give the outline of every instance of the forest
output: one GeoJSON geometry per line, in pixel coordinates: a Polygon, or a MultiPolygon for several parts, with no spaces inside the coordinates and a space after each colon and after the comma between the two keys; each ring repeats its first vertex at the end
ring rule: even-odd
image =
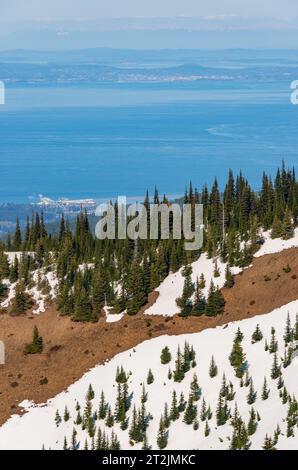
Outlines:
{"type": "MultiPolygon", "coordinates": [[[[200,191],[190,183],[181,202],[189,205],[202,204],[204,208],[204,241],[201,251],[185,251],[184,240],[167,239],[148,240],[98,240],[93,233],[86,211],[80,211],[74,228],[62,214],[58,233],[49,233],[42,212],[32,212],[32,218],[28,217],[25,230],[21,230],[20,224],[17,219],[15,229],[0,246],[0,302],[8,296],[7,283],[16,285],[9,307],[0,309],[15,315],[21,315],[33,306],[33,301],[28,291],[35,285],[46,296],[48,303],[54,303],[61,315],[69,315],[73,321],[96,322],[103,307],[108,304],[115,313],[126,311],[128,315],[135,315],[148,301],[149,294],[157,288],[170,272],[175,272],[183,267],[184,285],[183,292],[176,302],[182,316],[201,315],[215,316],[224,310],[224,300],[220,290],[211,283],[207,298],[201,292],[205,285],[204,276],[200,277],[194,285],[191,280],[191,265],[204,251],[209,258],[215,259],[214,277],[217,276],[216,259],[226,262],[226,287],[233,287],[233,276],[230,270],[232,266],[244,267],[249,265],[254,254],[262,244],[262,231],[270,230],[272,238],[288,239],[293,236],[298,214],[298,185],[294,169],[286,169],[284,161],[273,179],[264,173],[259,190],[254,190],[242,173],[235,176],[229,171],[224,191],[220,191],[217,178],[210,189],[205,184],[200,191]],[[55,298],[50,294],[51,287],[46,276],[50,271],[57,280],[55,298]],[[13,261],[9,262],[9,253],[16,254],[13,261]],[[37,282],[33,280],[33,274],[38,271],[37,282]]],[[[147,192],[143,202],[149,213],[151,202],[171,204],[166,196],[161,196],[156,189],[152,200],[147,192]]],[[[117,202],[114,210],[117,214],[117,202]]]]}

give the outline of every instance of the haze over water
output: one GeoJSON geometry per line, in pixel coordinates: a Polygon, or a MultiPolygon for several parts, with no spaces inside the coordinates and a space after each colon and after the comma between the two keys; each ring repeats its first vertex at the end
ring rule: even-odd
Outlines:
{"type": "MultiPolygon", "coordinates": [[[[264,76],[253,68],[244,72],[246,78],[235,79],[235,74],[242,77],[246,59],[242,55],[236,64],[225,65],[225,76],[220,69],[215,80],[210,73],[210,67],[205,71],[180,65],[179,73],[183,79],[177,79],[176,65],[166,76],[161,63],[152,70],[152,65],[141,68],[149,77],[139,79],[140,65],[134,63],[129,69],[136,79],[100,80],[71,81],[47,80],[39,82],[35,79],[10,81],[6,83],[6,105],[0,107],[0,202],[29,202],[37,199],[39,194],[56,199],[63,197],[100,199],[120,195],[143,197],[146,189],[153,192],[155,186],[169,195],[182,194],[190,179],[199,190],[205,182],[210,184],[216,175],[221,186],[230,167],[236,172],[241,169],[255,187],[259,187],[263,170],[273,174],[283,158],[290,167],[298,162],[298,108],[290,104],[290,84],[298,75],[291,61],[284,63],[278,72],[276,64],[271,64],[264,70],[264,76]],[[193,79],[195,72],[206,78],[193,79]]],[[[26,65],[16,64],[14,73],[21,76],[26,65]]],[[[6,70],[6,64],[0,63],[0,78],[6,70]]]]}

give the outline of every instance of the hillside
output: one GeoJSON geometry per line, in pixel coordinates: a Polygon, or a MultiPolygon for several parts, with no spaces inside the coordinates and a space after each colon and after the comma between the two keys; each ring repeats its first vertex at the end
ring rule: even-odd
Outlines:
{"type": "Polygon", "coordinates": [[[294,397],[298,392],[296,377],[298,364],[297,358],[288,364],[284,362],[292,342],[284,342],[288,332],[292,339],[298,330],[296,324],[297,300],[261,317],[244,320],[198,333],[173,337],[166,336],[146,341],[136,347],[118,355],[107,364],[95,367],[67,390],[49,401],[46,405],[36,407],[27,401],[22,404],[28,412],[24,417],[12,417],[0,430],[0,448],[7,448],[62,449],[66,438],[69,447],[74,445],[78,448],[97,446],[101,449],[102,439],[97,440],[99,429],[111,439],[111,432],[117,433],[113,440],[115,446],[141,448],[143,443],[137,443],[132,439],[136,417],[133,410],[140,410],[143,392],[143,423],[148,445],[157,448],[157,439],[161,415],[166,423],[162,431],[163,443],[167,449],[228,449],[236,443],[254,449],[261,449],[267,436],[274,440],[274,431],[279,430],[275,436],[275,448],[297,448],[297,403],[294,397]],[[239,327],[244,337],[240,342],[244,351],[242,380],[237,377],[228,359],[239,327]],[[128,429],[123,430],[123,421],[107,426],[107,411],[110,407],[117,417],[117,394],[126,384],[127,410],[124,414],[128,429]],[[175,389],[178,403],[183,392],[183,406],[174,418],[167,420],[164,414],[164,407],[167,402],[169,415],[173,409],[173,393],[175,389]],[[178,382],[174,375],[180,370],[175,357],[179,346],[181,353],[180,359],[187,368],[178,382]],[[160,352],[166,346],[170,349],[171,359],[166,365],[161,365],[160,352]],[[102,390],[106,398],[104,402],[105,420],[97,415],[100,405],[102,390]],[[258,323],[263,338],[254,344],[251,339],[258,323]],[[118,375],[118,386],[115,380],[116,372],[122,365],[127,375],[123,382],[118,375]],[[215,376],[211,378],[209,369],[213,355],[216,366],[215,376]],[[185,345],[187,341],[192,352],[190,362],[186,360],[185,345]],[[82,428],[78,415],[87,419],[86,429],[82,428]],[[148,372],[150,368],[154,377],[153,383],[148,384],[148,372]],[[267,380],[266,399],[264,395],[264,376],[267,380]],[[245,425],[245,438],[238,436],[245,425]],[[254,417],[248,427],[252,408],[254,417]],[[55,423],[56,410],[61,418],[55,423]],[[275,358],[278,366],[273,375],[275,358]],[[223,381],[225,386],[219,399],[223,381]],[[266,342],[273,351],[266,349],[266,342]],[[193,382],[195,374],[199,382],[193,382]],[[188,392],[192,383],[192,393],[188,392]],[[169,379],[169,369],[172,375],[169,379]]]}

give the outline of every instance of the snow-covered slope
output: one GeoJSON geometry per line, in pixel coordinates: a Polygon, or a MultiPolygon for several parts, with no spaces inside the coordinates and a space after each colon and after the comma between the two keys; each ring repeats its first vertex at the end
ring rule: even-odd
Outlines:
{"type": "Polygon", "coordinates": [[[255,257],[258,257],[263,256],[267,254],[271,254],[275,253],[280,252],[283,250],[288,249],[294,247],[298,247],[298,228],[296,228],[295,231],[294,237],[288,240],[283,240],[279,238],[273,239],[271,239],[270,235],[270,231],[263,232],[263,236],[265,240],[265,242],[261,247],[259,251],[255,254],[255,257]]]}
{"type": "MultiPolygon", "coordinates": [[[[172,316],[180,312],[178,306],[177,308],[176,300],[181,294],[183,289],[184,279],[182,274],[183,268],[181,268],[178,272],[169,274],[156,290],[159,294],[159,296],[154,304],[145,311],[145,314],[150,315],[157,315],[172,316]]],[[[212,279],[216,287],[223,287],[225,280],[225,274],[226,264],[217,259],[217,265],[220,275],[219,277],[214,277],[215,261],[212,259],[208,259],[206,254],[204,252],[198,260],[192,263],[192,280],[195,284],[197,278],[199,278],[201,274],[204,274],[206,286],[202,291],[206,296],[212,279]]],[[[232,272],[236,274],[242,271],[238,268],[232,268],[232,272]]]]}
{"type": "MultiPolygon", "coordinates": [[[[201,397],[195,404],[198,414],[198,429],[183,422],[183,412],[178,420],[171,423],[168,432],[168,449],[228,449],[231,444],[232,429],[230,420],[222,426],[216,424],[216,410],[223,373],[234,386],[235,396],[233,400],[227,402],[232,414],[236,403],[241,416],[247,425],[252,405],[261,418],[256,431],[250,438],[251,449],[262,448],[266,434],[272,437],[275,429],[279,424],[281,431],[276,447],[280,449],[298,449],[298,427],[294,425],[294,437],[287,438],[285,421],[289,403],[282,403],[277,386],[277,381],[270,378],[274,355],[265,350],[265,340],[270,344],[272,326],[276,331],[276,338],[278,342],[278,360],[284,357],[284,334],[288,311],[293,327],[298,309],[298,300],[265,315],[260,316],[193,334],[174,337],[165,336],[146,341],[135,348],[118,355],[107,364],[98,366],[87,373],[66,391],[58,395],[43,406],[36,407],[32,404],[23,403],[28,411],[23,417],[14,416],[0,428],[0,449],[41,449],[43,445],[47,448],[62,449],[65,435],[69,444],[74,427],[77,432],[76,438],[79,448],[84,447],[86,437],[90,448],[91,439],[81,425],[73,424],[77,414],[75,407],[77,400],[81,405],[81,412],[84,412],[85,398],[89,383],[94,388],[95,396],[92,400],[93,411],[98,410],[100,393],[103,389],[107,400],[114,411],[117,392],[115,377],[117,366],[123,365],[126,371],[130,373],[128,383],[132,403],[127,415],[131,425],[131,420],[133,405],[140,406],[142,384],[145,383],[148,399],[145,404],[147,412],[152,415],[147,431],[148,440],[153,449],[157,448],[156,441],[160,416],[163,412],[165,402],[171,407],[172,391],[176,390],[178,399],[182,391],[187,401],[191,380],[196,372],[201,390],[201,397]],[[242,344],[246,357],[249,375],[252,379],[257,396],[254,405],[247,404],[248,387],[241,385],[229,361],[233,340],[239,326],[244,336],[242,344]],[[185,378],[179,383],[168,377],[169,366],[173,372],[175,368],[176,351],[179,345],[183,352],[185,340],[194,347],[196,355],[196,364],[185,374],[185,378]],[[205,422],[201,421],[200,414],[203,398],[211,408],[212,417],[209,421],[210,434],[205,437],[205,422]],[[54,420],[57,409],[62,416],[66,405],[70,413],[70,419],[57,427],[54,420]],[[165,346],[169,347],[172,356],[171,363],[162,366],[160,358],[161,351],[165,346]],[[258,322],[264,339],[254,344],[250,340],[258,322]],[[218,374],[212,379],[208,373],[212,354],[218,368],[218,374]],[[265,401],[260,397],[265,376],[270,390],[269,398],[265,401]],[[147,386],[146,379],[150,367],[154,376],[154,382],[147,386]]],[[[298,397],[298,357],[286,368],[281,367],[284,383],[289,395],[298,397]]],[[[129,430],[122,431],[118,423],[113,428],[121,443],[121,448],[130,448],[129,430]]],[[[96,419],[95,424],[97,428],[105,429],[104,421],[96,419]]],[[[134,448],[141,448],[141,444],[135,444],[134,448]]],[[[109,435],[113,429],[106,428],[109,435]]]]}
{"type": "MultiPolygon", "coordinates": [[[[146,310],[144,314],[153,315],[157,315],[172,316],[180,312],[175,300],[181,295],[183,289],[184,279],[182,273],[183,267],[176,273],[172,273],[168,276],[165,279],[156,290],[159,295],[155,303],[146,310]]],[[[226,263],[222,263],[217,257],[217,263],[220,273],[220,277],[214,277],[215,260],[207,258],[204,252],[198,260],[192,263],[192,281],[195,282],[197,278],[203,273],[206,281],[206,286],[203,292],[206,296],[212,279],[214,284],[220,288],[224,287],[226,263]]],[[[275,239],[271,239],[270,235],[270,231],[262,232],[264,243],[254,257],[259,257],[268,254],[276,253],[289,248],[298,246],[298,229],[296,229],[294,237],[288,240],[283,240],[279,238],[275,239]]],[[[234,267],[231,270],[233,274],[238,274],[242,269],[234,267]]]]}

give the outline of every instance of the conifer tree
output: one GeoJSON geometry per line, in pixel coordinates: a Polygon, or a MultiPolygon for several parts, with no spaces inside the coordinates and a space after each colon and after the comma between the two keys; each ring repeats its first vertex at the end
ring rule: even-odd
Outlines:
{"type": "Polygon", "coordinates": [[[293,237],[294,235],[294,226],[290,209],[287,207],[285,212],[284,219],[282,225],[281,231],[281,235],[284,240],[287,240],[293,237]]]}
{"type": "Polygon", "coordinates": [[[106,420],[105,422],[106,426],[110,428],[113,427],[114,423],[114,417],[111,410],[111,409],[110,405],[108,408],[106,420]]]}
{"type": "Polygon", "coordinates": [[[283,233],[283,229],[281,221],[277,216],[275,216],[273,222],[270,236],[271,236],[272,239],[279,238],[281,237],[283,233]]]}
{"type": "Polygon", "coordinates": [[[126,382],[127,382],[127,376],[125,371],[122,365],[121,365],[120,369],[117,365],[116,377],[115,379],[117,383],[121,383],[122,384],[126,382]]]}
{"type": "Polygon", "coordinates": [[[204,422],[206,420],[207,416],[207,408],[205,399],[203,397],[202,404],[200,414],[200,420],[204,422]]]}
{"type": "Polygon", "coordinates": [[[232,351],[229,357],[230,362],[233,367],[235,371],[236,377],[240,378],[244,376],[243,375],[245,370],[245,357],[241,344],[242,338],[240,333],[242,333],[238,330],[234,339],[232,351]]]}
{"type": "Polygon", "coordinates": [[[170,417],[168,409],[168,407],[167,403],[165,403],[163,417],[164,424],[165,428],[169,428],[170,424],[170,417]]]}
{"type": "Polygon", "coordinates": [[[220,394],[219,395],[216,411],[216,421],[218,426],[221,426],[225,424],[229,418],[230,414],[230,412],[228,408],[227,403],[220,394]]]}
{"type": "Polygon", "coordinates": [[[218,372],[218,368],[215,362],[213,354],[212,357],[209,370],[209,374],[211,378],[213,378],[217,376],[218,372]]]}
{"type": "Polygon", "coordinates": [[[198,288],[201,290],[203,290],[206,286],[206,282],[205,278],[204,273],[201,273],[199,280],[198,288]]]}
{"type": "Polygon", "coordinates": [[[170,412],[170,418],[172,421],[176,421],[179,417],[179,412],[177,404],[177,397],[176,392],[174,389],[172,396],[172,402],[170,412]]]}
{"type": "Polygon", "coordinates": [[[210,429],[209,424],[207,419],[205,423],[205,428],[204,433],[205,437],[208,437],[210,433],[210,429]]]}
{"type": "Polygon", "coordinates": [[[276,449],[273,442],[272,438],[268,437],[267,433],[266,435],[263,446],[263,450],[276,450],[276,449]]]}
{"type": "Polygon", "coordinates": [[[278,362],[277,354],[275,351],[274,356],[273,363],[271,371],[271,378],[274,379],[278,379],[281,374],[280,367],[280,366],[278,362]]]}
{"type": "Polygon", "coordinates": [[[257,428],[257,417],[254,408],[252,407],[250,411],[250,416],[247,428],[247,432],[249,436],[253,435],[256,432],[257,428]]]}
{"type": "Polygon", "coordinates": [[[294,328],[293,337],[294,341],[298,341],[298,314],[296,314],[295,326],[294,328]]]}
{"type": "Polygon", "coordinates": [[[289,313],[288,311],[287,317],[285,330],[284,337],[285,345],[288,345],[292,340],[293,342],[293,331],[291,326],[291,322],[289,313]]]}
{"type": "Polygon", "coordinates": [[[163,417],[161,417],[159,425],[159,429],[157,439],[157,445],[160,450],[164,449],[167,447],[168,441],[168,434],[164,426],[163,417]]]}
{"type": "Polygon", "coordinates": [[[86,400],[90,401],[94,399],[95,394],[91,384],[89,384],[88,390],[86,396],[86,400]]]}
{"type": "Polygon", "coordinates": [[[61,425],[62,420],[58,410],[56,411],[55,420],[56,426],[59,427],[60,423],[61,425]]]}
{"type": "Polygon", "coordinates": [[[147,402],[148,398],[148,393],[147,393],[145,388],[145,384],[143,382],[142,388],[141,403],[144,404],[147,402]]]}
{"type": "Polygon", "coordinates": [[[185,411],[186,405],[185,399],[183,393],[184,392],[181,392],[178,406],[179,413],[181,413],[185,411]]]}
{"type": "Polygon", "coordinates": [[[260,329],[259,324],[257,324],[256,328],[252,335],[252,342],[251,340],[252,344],[253,344],[262,340],[263,339],[263,335],[261,330],[260,329]]]}
{"type": "Polygon", "coordinates": [[[197,408],[195,404],[194,403],[194,399],[192,394],[190,394],[189,397],[187,405],[185,411],[183,420],[187,425],[193,424],[194,421],[197,415],[197,408]]]}
{"type": "Polygon", "coordinates": [[[145,431],[143,441],[142,450],[145,451],[151,450],[151,446],[149,445],[148,440],[147,434],[145,431]]]}
{"type": "Polygon", "coordinates": [[[99,408],[98,413],[98,419],[103,420],[106,418],[107,412],[107,405],[105,401],[105,396],[103,390],[101,393],[99,408]]]}
{"type": "Polygon", "coordinates": [[[195,401],[199,400],[199,399],[201,395],[201,389],[199,385],[198,380],[196,373],[194,373],[192,381],[190,385],[190,390],[194,400],[195,401]]]}
{"type": "Polygon", "coordinates": [[[173,375],[175,383],[176,382],[180,382],[184,379],[185,375],[183,364],[183,362],[182,355],[180,350],[180,346],[178,346],[177,355],[175,365],[175,369],[173,375]]]}
{"type": "Polygon", "coordinates": [[[161,355],[161,363],[164,364],[168,364],[171,360],[171,354],[169,349],[167,346],[162,350],[161,355]]]}
{"type": "Polygon", "coordinates": [[[27,310],[31,307],[33,303],[31,298],[29,294],[26,292],[24,284],[21,281],[16,284],[15,290],[15,294],[11,304],[11,310],[13,314],[20,315],[26,313],[27,310]]]}
{"type": "Polygon", "coordinates": [[[20,228],[19,219],[17,218],[15,230],[13,239],[12,244],[12,249],[17,252],[21,250],[22,244],[22,239],[21,232],[20,228]]]}
{"type": "Polygon", "coordinates": [[[147,379],[147,384],[150,385],[154,382],[154,378],[151,368],[150,368],[148,372],[147,379]]]}
{"type": "Polygon", "coordinates": [[[262,390],[262,394],[261,396],[263,401],[267,400],[269,396],[270,392],[270,390],[268,388],[267,381],[266,377],[264,377],[264,381],[262,390]]]}
{"type": "Polygon", "coordinates": [[[218,287],[215,287],[215,286],[212,279],[211,281],[208,296],[206,304],[205,312],[207,316],[216,316],[222,313],[223,313],[225,303],[224,298],[221,292],[218,287]]]}
{"type": "Polygon", "coordinates": [[[250,380],[249,392],[247,398],[247,402],[250,406],[251,405],[255,402],[257,397],[257,392],[256,394],[254,387],[253,382],[254,381],[250,380]]]}
{"type": "Polygon", "coordinates": [[[63,418],[65,422],[69,421],[70,417],[70,414],[68,410],[67,406],[65,406],[63,418]]]}
{"type": "Polygon", "coordinates": [[[192,269],[190,265],[188,265],[183,268],[182,274],[184,277],[184,284],[183,289],[182,296],[176,299],[177,306],[181,309],[180,310],[179,315],[183,317],[189,316],[192,310],[192,302],[191,298],[193,294],[194,290],[194,288],[191,277],[192,271],[192,269]]]}
{"type": "Polygon", "coordinates": [[[271,333],[271,339],[269,347],[269,351],[272,355],[272,353],[276,353],[278,349],[278,343],[275,336],[275,330],[276,329],[272,328],[271,333]]]}
{"type": "Polygon", "coordinates": [[[77,432],[75,428],[73,428],[72,436],[71,441],[71,450],[77,450],[77,442],[76,435],[77,437],[77,432]]]}
{"type": "Polygon", "coordinates": [[[234,277],[228,264],[227,263],[225,274],[225,287],[227,287],[229,288],[233,287],[235,280],[234,282],[234,277]]]}
{"type": "Polygon", "coordinates": [[[206,301],[201,289],[200,287],[201,286],[197,278],[196,284],[194,298],[192,306],[192,310],[191,314],[195,316],[199,316],[204,314],[205,313],[206,301]]]}
{"type": "Polygon", "coordinates": [[[25,354],[38,354],[42,353],[43,349],[43,340],[39,333],[39,331],[36,325],[34,327],[33,334],[33,338],[32,342],[26,345],[24,350],[25,354]]]}

